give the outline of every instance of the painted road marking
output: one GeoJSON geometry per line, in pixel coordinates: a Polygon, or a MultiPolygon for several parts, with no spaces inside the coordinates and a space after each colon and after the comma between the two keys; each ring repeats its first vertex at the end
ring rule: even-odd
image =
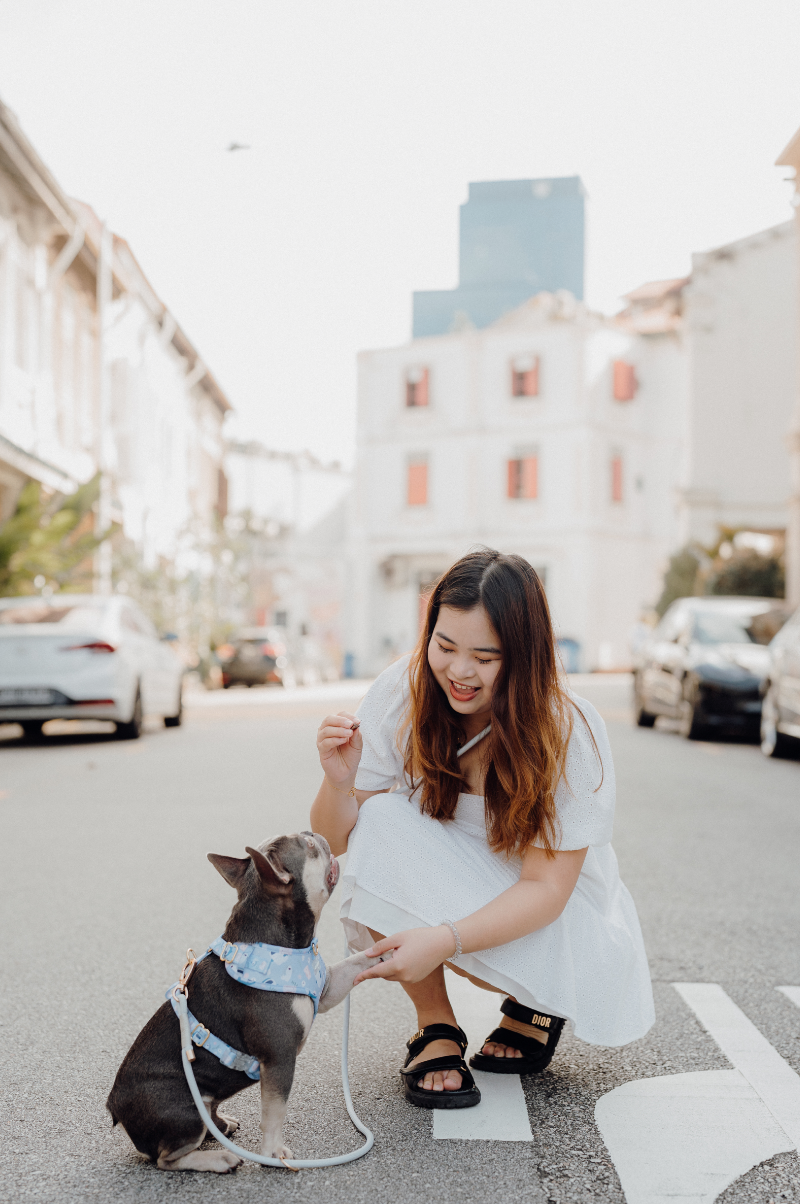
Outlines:
{"type": "MultiPolygon", "coordinates": [[[[779,1153],[797,1150],[800,1139],[800,1078],[717,984],[675,984],[676,989],[736,1069],[657,1077],[628,1083],[599,1099],[595,1111],[598,1127],[614,1162],[628,1204],[711,1204],[724,1189],[754,1166],[779,1153]]],[[[781,988],[800,1007],[800,988],[781,988]]]]}
{"type": "MultiPolygon", "coordinates": [[[[433,1111],[433,1137],[437,1139],[515,1141],[533,1141],[527,1108],[519,1076],[493,1074],[476,1071],[474,1077],[482,1095],[480,1104],[475,1108],[433,1111]]],[[[448,972],[447,979],[448,992],[460,1025],[471,1039],[466,1057],[479,1050],[486,1037],[499,1023],[502,995],[483,991],[464,979],[448,972]]]]}
{"type": "Polygon", "coordinates": [[[790,1139],[794,1148],[800,1149],[800,1077],[728,996],[718,984],[684,984],[673,985],[734,1066],[752,1086],[790,1139]]]}
{"type": "Polygon", "coordinates": [[[794,1147],[752,1087],[738,1070],[720,1070],[657,1077],[627,1083],[599,1099],[595,1109],[595,1120],[617,1171],[627,1204],[710,1204],[731,1184],[757,1164],[794,1147]]]}
{"type": "Polygon", "coordinates": [[[800,1009],[800,987],[796,986],[779,986],[776,989],[784,994],[793,1003],[800,1009]]]}

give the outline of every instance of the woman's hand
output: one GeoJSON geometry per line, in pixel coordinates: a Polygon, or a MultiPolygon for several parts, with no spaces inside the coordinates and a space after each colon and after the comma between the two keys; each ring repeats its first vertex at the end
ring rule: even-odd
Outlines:
{"type": "Polygon", "coordinates": [[[317,745],[321,765],[326,776],[334,784],[344,783],[355,778],[363,746],[362,738],[358,731],[359,722],[354,716],[344,712],[324,718],[317,735],[317,745]]]}
{"type": "Polygon", "coordinates": [[[451,930],[445,924],[432,928],[426,927],[411,929],[383,939],[366,951],[368,957],[383,956],[393,951],[390,960],[377,964],[356,977],[353,985],[371,978],[383,978],[393,981],[415,983],[424,979],[455,953],[455,942],[451,930]]]}

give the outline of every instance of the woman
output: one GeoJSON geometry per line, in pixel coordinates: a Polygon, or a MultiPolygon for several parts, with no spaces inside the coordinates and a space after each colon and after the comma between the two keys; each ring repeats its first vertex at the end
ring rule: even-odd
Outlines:
{"type": "Polygon", "coordinates": [[[473,1107],[481,1096],[462,1058],[468,1042],[449,1004],[443,964],[504,995],[501,1021],[469,1064],[484,1071],[523,1074],[539,1072],[549,1064],[567,1018],[580,1038],[592,1044],[623,1045],[646,1034],[654,1019],[650,977],[634,903],[620,880],[611,840],[615,795],[614,770],[604,722],[589,703],[572,695],[561,683],[550,616],[542,585],[532,567],[520,557],[485,549],[461,558],[437,583],[428,602],[427,621],[416,652],[390,666],[374,681],[355,717],[343,713],[325,718],[317,736],[325,778],[311,812],[312,827],[327,838],[334,853],[348,852],[341,913],[351,948],[389,957],[356,980],[381,977],[400,982],[416,1007],[419,1027],[401,1072],[406,1097],[418,1107],[473,1107]]]}

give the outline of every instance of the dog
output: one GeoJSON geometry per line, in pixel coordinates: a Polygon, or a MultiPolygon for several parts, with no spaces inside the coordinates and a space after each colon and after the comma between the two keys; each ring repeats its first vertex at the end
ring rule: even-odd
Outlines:
{"type": "MultiPolygon", "coordinates": [[[[238,895],[217,950],[196,963],[188,983],[190,1013],[197,1018],[194,1072],[203,1099],[217,1127],[228,1137],[238,1129],[238,1121],[219,1110],[221,1105],[260,1076],[262,1156],[291,1159],[292,1154],[283,1142],[283,1127],[297,1057],[309,1034],[316,1010],[314,993],[292,993],[297,983],[285,971],[283,984],[255,989],[242,980],[248,975],[236,967],[239,947],[259,944],[306,952],[298,956],[322,974],[324,963],[316,960],[315,932],[319,917],[338,880],[339,868],[324,837],[310,831],[275,838],[247,851],[247,859],[208,853],[208,859],[238,895]],[[227,1044],[238,1065],[250,1064],[250,1078],[244,1069],[230,1068],[205,1048],[207,1032],[227,1044]]],[[[136,1148],[164,1170],[191,1170],[228,1173],[242,1161],[227,1149],[199,1150],[207,1130],[194,1104],[184,1075],[178,1017],[169,998],[143,1027],[121,1065],[106,1104],[114,1124],[120,1123],[136,1148]]],[[[358,974],[381,959],[358,953],[328,968],[318,1001],[319,1012],[328,1011],[348,995],[358,974]]]]}

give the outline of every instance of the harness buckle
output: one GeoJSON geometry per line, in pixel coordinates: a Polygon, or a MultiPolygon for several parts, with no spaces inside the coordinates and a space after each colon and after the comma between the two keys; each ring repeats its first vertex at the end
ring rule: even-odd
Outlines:
{"type": "Polygon", "coordinates": [[[202,1048],[208,1040],[211,1034],[210,1029],[198,1022],[191,1031],[192,1040],[198,1047],[202,1048]],[[202,1030],[204,1030],[206,1034],[202,1041],[196,1040],[194,1036],[202,1030]]]}
{"type": "Polygon", "coordinates": [[[238,955],[239,951],[238,945],[226,942],[220,955],[220,959],[224,962],[229,964],[233,963],[238,955]],[[227,953],[230,948],[234,951],[232,954],[227,953]]]}

